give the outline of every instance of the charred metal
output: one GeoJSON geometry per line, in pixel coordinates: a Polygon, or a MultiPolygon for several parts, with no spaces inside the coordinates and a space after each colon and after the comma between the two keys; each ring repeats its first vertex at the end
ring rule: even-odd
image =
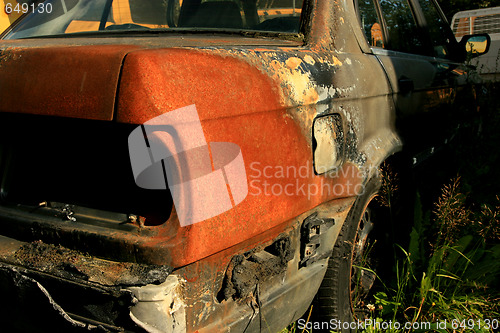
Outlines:
{"type": "Polygon", "coordinates": [[[330,243],[324,238],[327,232],[335,223],[335,219],[319,219],[316,212],[304,220],[301,230],[301,256],[300,267],[307,266],[321,259],[329,257],[330,255],[329,247],[323,245],[330,243]]]}
{"type": "Polygon", "coordinates": [[[120,262],[113,262],[96,258],[78,251],[68,249],[59,245],[46,244],[40,241],[36,241],[28,244],[23,245],[11,256],[3,256],[3,261],[19,265],[26,268],[68,279],[75,279],[99,284],[105,286],[138,286],[142,285],[163,283],[172,271],[172,268],[166,266],[150,265],[134,263],[120,262]]]}
{"type": "Polygon", "coordinates": [[[219,301],[230,299],[245,301],[255,293],[258,286],[263,289],[267,289],[266,283],[271,278],[283,276],[286,270],[288,262],[293,258],[294,252],[289,238],[285,236],[275,241],[274,243],[259,251],[255,250],[244,254],[233,257],[226,271],[222,287],[218,294],[219,301]]]}

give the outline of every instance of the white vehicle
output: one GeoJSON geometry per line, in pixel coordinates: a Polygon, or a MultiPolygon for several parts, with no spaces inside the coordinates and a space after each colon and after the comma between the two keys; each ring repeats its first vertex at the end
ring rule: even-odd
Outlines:
{"type": "Polygon", "coordinates": [[[472,59],[471,64],[477,66],[477,70],[487,80],[500,80],[500,7],[494,7],[492,8],[487,8],[474,10],[462,11],[455,14],[452,19],[451,27],[456,38],[459,40],[465,35],[488,33],[491,39],[491,43],[489,51],[485,55],[472,59]]]}

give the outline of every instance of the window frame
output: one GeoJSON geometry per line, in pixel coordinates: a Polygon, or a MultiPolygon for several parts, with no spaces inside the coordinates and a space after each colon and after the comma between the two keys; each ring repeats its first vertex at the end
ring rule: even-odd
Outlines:
{"type": "MultiPolygon", "coordinates": [[[[300,8],[301,13],[299,17],[299,21],[297,27],[298,30],[293,32],[289,31],[273,30],[262,30],[246,28],[238,29],[231,29],[220,27],[213,28],[187,27],[185,29],[177,27],[172,27],[172,33],[187,33],[192,32],[197,34],[202,33],[212,34],[216,33],[225,34],[243,34],[247,36],[255,32],[255,36],[265,36],[270,38],[296,40],[306,41],[306,37],[310,30],[311,20],[311,14],[313,5],[311,4],[312,0],[303,0],[302,5],[300,8]]],[[[84,31],[74,33],[33,36],[26,37],[25,39],[52,38],[82,38],[95,37],[99,38],[116,37],[127,37],[128,31],[124,30],[108,32],[107,34],[100,32],[104,27],[108,21],[104,21],[104,17],[109,17],[112,13],[112,8],[109,8],[109,14],[105,11],[101,20],[98,30],[84,31]]],[[[17,40],[25,38],[20,38],[6,39],[17,26],[22,23],[25,17],[31,13],[29,11],[23,14],[7,28],[2,32],[0,32],[0,40],[17,40]]],[[[47,0],[32,0],[36,4],[42,3],[47,0]]],[[[146,31],[134,31],[137,33],[143,33],[146,31]]],[[[111,4],[114,0],[106,0],[111,4]]],[[[202,2],[202,0],[197,1],[202,2]]]]}
{"type": "MultiPolygon", "coordinates": [[[[440,17],[448,28],[447,31],[449,46],[450,56],[446,58],[440,58],[435,56],[434,51],[434,47],[426,18],[418,0],[406,0],[409,5],[414,20],[417,26],[418,36],[419,39],[422,43],[422,53],[415,53],[398,50],[391,48],[391,41],[386,20],[383,14],[380,0],[370,0],[373,2],[381,27],[384,40],[386,47],[382,48],[377,46],[371,46],[368,38],[363,31],[363,35],[366,42],[371,50],[384,50],[383,53],[391,53],[393,52],[416,56],[428,57],[445,60],[453,60],[454,56],[453,54],[455,49],[458,48],[458,43],[454,37],[453,33],[444,14],[438,4],[436,0],[429,0],[434,7],[440,17]]],[[[363,30],[360,13],[358,0],[354,0],[354,4],[356,12],[358,23],[362,30],[363,30]]]]}

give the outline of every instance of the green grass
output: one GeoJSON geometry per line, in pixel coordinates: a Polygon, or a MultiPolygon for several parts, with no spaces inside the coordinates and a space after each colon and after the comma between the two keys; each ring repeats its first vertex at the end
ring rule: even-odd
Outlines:
{"type": "MultiPolygon", "coordinates": [[[[466,206],[467,196],[460,191],[459,179],[454,179],[449,185],[445,185],[432,215],[432,223],[428,223],[431,215],[423,213],[419,197],[415,203],[415,219],[408,248],[397,245],[397,258],[394,269],[395,277],[393,281],[385,281],[384,287],[373,296],[373,305],[372,318],[379,321],[393,321],[415,323],[419,322],[442,323],[446,321],[447,325],[438,329],[437,324],[431,327],[430,331],[443,332],[460,332],[465,331],[494,332],[485,328],[485,320],[500,319],[500,295],[499,291],[500,271],[500,239],[498,234],[492,231],[493,225],[499,226],[498,216],[492,221],[491,208],[476,211],[466,206]]],[[[393,329],[384,332],[416,332],[420,330],[393,329]]],[[[366,332],[374,332],[382,330],[367,329],[366,332]]]]}
{"type": "MultiPolygon", "coordinates": [[[[500,92],[500,85],[489,85],[487,93],[482,87],[477,87],[477,94],[483,98],[478,104],[466,106],[477,110],[473,118],[450,145],[441,158],[431,163],[417,183],[433,182],[433,189],[426,184],[420,188],[413,204],[414,217],[409,229],[402,229],[409,237],[395,237],[399,243],[394,243],[392,272],[380,274],[373,292],[366,302],[371,318],[379,323],[392,321],[402,323],[431,322],[431,329],[379,329],[367,328],[366,332],[494,332],[492,328],[486,328],[492,320],[500,320],[500,157],[498,145],[500,141],[500,102],[496,97],[500,92]]],[[[380,202],[387,207],[392,233],[402,218],[397,213],[399,186],[396,173],[387,168],[382,171],[385,175],[380,202]]],[[[280,333],[301,332],[293,323],[280,333]]]]}
{"type": "MultiPolygon", "coordinates": [[[[498,146],[500,139],[500,102],[497,98],[500,86],[489,85],[486,92],[483,88],[475,87],[483,99],[478,101],[479,106],[473,118],[450,145],[441,158],[430,164],[417,183],[423,183],[430,178],[441,191],[429,190],[429,185],[422,186],[422,192],[415,198],[413,223],[408,241],[395,245],[395,260],[392,275],[385,274],[373,296],[371,318],[382,321],[447,323],[439,328],[435,325],[422,331],[449,332],[494,332],[486,327],[490,319],[500,320],[500,170],[500,156],[498,146]]],[[[397,174],[385,171],[385,187],[393,190],[383,190],[384,201],[391,211],[391,219],[395,223],[402,223],[393,213],[398,194],[397,179],[397,174]]],[[[382,330],[385,332],[419,332],[414,329],[382,330]]],[[[381,330],[365,330],[372,333],[381,330]]],[[[470,110],[477,107],[469,105],[470,110]]]]}

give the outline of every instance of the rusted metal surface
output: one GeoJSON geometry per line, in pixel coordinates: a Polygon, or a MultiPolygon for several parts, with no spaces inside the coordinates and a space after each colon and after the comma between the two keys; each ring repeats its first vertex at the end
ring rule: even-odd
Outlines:
{"type": "MultiPolygon", "coordinates": [[[[381,77],[384,75],[375,58],[362,61],[358,55],[340,55],[288,47],[249,49],[213,47],[200,49],[138,50],[129,54],[125,60],[118,104],[117,118],[119,122],[141,123],[165,112],[191,104],[196,104],[207,141],[226,141],[238,144],[247,163],[247,176],[258,174],[249,165],[275,168],[291,166],[306,168],[306,176],[295,179],[282,179],[272,176],[271,182],[283,187],[292,180],[299,193],[264,196],[249,195],[244,202],[231,211],[193,226],[170,231],[176,239],[181,239],[185,247],[173,257],[184,258],[188,262],[239,243],[241,234],[252,237],[279,223],[328,200],[356,195],[354,190],[367,176],[359,169],[376,165],[399,145],[392,127],[393,116],[387,114],[388,99],[383,97],[340,105],[335,103],[335,99],[360,98],[388,94],[389,90],[387,83],[374,86],[369,79],[371,75],[381,77]],[[311,127],[316,116],[334,112],[340,114],[346,126],[349,156],[344,166],[332,177],[319,177],[313,174],[311,156],[312,146],[311,127]],[[368,147],[369,140],[359,143],[358,134],[366,126],[366,130],[388,135],[389,141],[383,140],[368,147]],[[322,184],[339,189],[336,193],[323,193],[304,200],[303,187],[320,188],[322,184]],[[360,144],[381,153],[372,161],[362,160],[372,156],[356,152],[360,144]],[[363,110],[367,104],[375,105],[368,121],[363,110]],[[354,75],[361,70],[372,74],[361,78],[354,75]],[[273,142],[272,145],[261,146],[263,142],[273,142]],[[237,227],[234,223],[235,219],[241,221],[237,227]],[[239,230],[235,234],[227,230],[239,230]]],[[[266,181],[263,177],[256,181],[266,181]]]]}
{"type": "Polygon", "coordinates": [[[218,296],[222,300],[227,300],[231,298],[242,300],[248,299],[254,292],[257,285],[265,285],[267,281],[273,278],[282,278],[286,270],[288,262],[293,258],[295,250],[291,247],[291,241],[289,237],[284,236],[279,238],[272,244],[261,251],[255,251],[241,255],[234,256],[228,266],[223,284],[218,296]]]}
{"type": "Polygon", "coordinates": [[[0,111],[9,112],[48,115],[90,119],[111,120],[113,116],[115,98],[122,61],[126,53],[135,48],[134,46],[124,46],[60,47],[41,48],[33,47],[26,48],[1,45],[0,58],[0,111]]]}
{"type": "MultiPolygon", "coordinates": [[[[352,1],[312,1],[305,4],[301,35],[273,39],[258,33],[252,37],[180,33],[158,36],[19,40],[0,43],[0,112],[92,119],[82,124],[61,121],[66,147],[79,147],[82,157],[66,163],[66,155],[47,153],[55,167],[40,168],[45,176],[58,168],[76,179],[82,172],[112,174],[124,178],[108,185],[117,189],[94,210],[85,210],[85,201],[63,206],[44,199],[34,208],[27,205],[0,205],[3,234],[29,243],[1,242],[0,247],[1,261],[40,274],[112,288],[125,285],[136,302],[123,303],[133,310],[129,319],[146,330],[201,332],[259,330],[266,319],[276,331],[305,311],[321,282],[327,257],[354,200],[387,157],[401,148],[402,142],[396,128],[396,113],[435,109],[453,101],[456,94],[453,85],[443,86],[449,72],[435,73],[436,63],[426,63],[427,72],[420,75],[416,91],[401,92],[401,73],[414,69],[383,54],[374,54],[365,40],[352,1]],[[158,201],[161,213],[133,204],[153,198],[128,188],[134,186],[127,153],[125,131],[163,114],[195,104],[207,142],[230,142],[240,146],[250,191],[245,200],[228,212],[182,228],[171,200],[158,201]],[[288,304],[293,304],[295,310],[285,314],[278,312],[288,304]],[[109,140],[112,148],[86,149],[102,145],[109,140]],[[320,240],[317,249],[312,241],[316,231],[320,240]],[[300,293],[303,287],[310,291],[309,299],[300,293]],[[408,108],[404,105],[416,99],[420,102],[408,108]],[[157,314],[151,315],[152,308],[162,308],[157,314]],[[333,123],[321,125],[325,118],[333,123]]],[[[58,138],[36,129],[42,122],[36,119],[16,144],[5,144],[14,132],[0,136],[8,151],[18,149],[43,159],[34,143],[41,141],[57,146],[58,138]],[[28,136],[36,132],[36,139],[28,136]]],[[[86,188],[86,196],[97,196],[107,178],[101,175],[95,187],[86,188]]],[[[20,127],[27,118],[9,119],[9,123],[20,127]]],[[[57,134],[57,127],[46,126],[48,132],[57,134]]],[[[65,194],[74,193],[71,182],[65,194]]],[[[454,72],[456,81],[463,77],[454,72]]]]}
{"type": "Polygon", "coordinates": [[[23,245],[11,256],[7,255],[2,255],[3,261],[12,264],[18,265],[48,274],[54,275],[63,278],[73,278],[77,277],[82,280],[105,286],[128,285],[132,285],[137,286],[164,282],[167,277],[171,272],[171,268],[164,266],[157,266],[123,262],[119,263],[102,260],[80,252],[62,247],[38,241],[23,245]]]}
{"type": "MultiPolygon", "coordinates": [[[[247,326],[249,331],[257,331],[268,323],[271,331],[278,330],[270,320],[277,314],[273,313],[287,304],[293,304],[298,309],[296,313],[287,311],[278,312],[284,322],[294,320],[301,312],[306,310],[315,292],[316,284],[324,274],[323,260],[313,263],[309,269],[299,269],[299,263],[302,259],[300,247],[293,247],[301,237],[300,230],[302,223],[312,212],[308,212],[288,221],[282,226],[270,230],[258,238],[260,246],[255,247],[250,240],[177,271],[186,281],[185,285],[186,305],[190,308],[187,314],[188,331],[210,332],[231,330],[244,331],[247,326]],[[234,252],[246,258],[243,262],[252,261],[251,256],[268,257],[272,261],[256,260],[249,265],[252,269],[248,269],[247,265],[230,264],[234,252]],[[290,252],[276,252],[274,257],[267,254],[284,239],[290,239],[290,252]],[[252,279],[268,267],[273,267],[281,272],[271,276],[264,276],[262,281],[252,279]],[[287,262],[284,272],[271,262],[279,259],[287,262]],[[245,298],[237,293],[223,293],[232,290],[244,291],[245,298]],[[227,283],[228,277],[234,281],[232,285],[227,283]],[[278,230],[282,230],[277,237],[273,236],[278,230]],[[239,286],[233,290],[235,284],[239,286]]],[[[337,222],[330,228],[327,236],[332,242],[340,231],[341,223],[345,218],[353,201],[349,198],[321,205],[312,211],[320,218],[332,218],[337,222]]],[[[321,251],[327,251],[326,247],[321,251]]]]}
{"type": "MultiPolygon", "coordinates": [[[[309,96],[319,98],[311,79],[297,68],[302,59],[278,60],[286,51],[239,51],[241,59],[235,58],[238,52],[219,49],[201,51],[175,49],[171,50],[152,50],[132,52],[125,61],[118,105],[117,121],[139,123],[163,113],[167,110],[175,109],[187,104],[196,104],[207,141],[233,142],[239,145],[246,161],[247,175],[255,177],[256,183],[266,181],[265,175],[258,175],[265,166],[275,169],[296,166],[306,170],[302,176],[278,178],[273,175],[268,180],[284,188],[291,181],[298,192],[291,195],[284,193],[276,195],[256,195],[252,193],[236,208],[228,212],[187,228],[176,228],[176,223],[166,222],[170,235],[184,244],[183,249],[171,257],[186,263],[229,247],[241,241],[241,233],[250,238],[329,199],[354,195],[354,186],[362,182],[354,164],[347,164],[342,171],[346,178],[336,177],[329,180],[331,185],[350,180],[352,186],[333,195],[315,196],[305,200],[308,185],[319,187],[323,180],[314,175],[310,159],[312,138],[303,136],[310,124],[304,124],[299,117],[306,117],[312,121],[314,114],[302,115],[300,110],[294,109],[288,110],[288,105],[296,105],[298,99],[305,99],[308,105],[316,101],[308,101],[309,96]],[[277,82],[262,72],[265,63],[270,64],[268,71],[278,71],[276,77],[282,73],[284,83],[277,82]],[[251,67],[252,62],[259,62],[260,68],[251,67]],[[262,142],[274,142],[263,147],[262,142]],[[289,93],[297,100],[290,101],[289,93]],[[304,91],[295,91],[302,86],[304,91]]],[[[309,107],[307,112],[315,112],[309,107]]]]}
{"type": "MultiPolygon", "coordinates": [[[[241,50],[213,48],[201,50],[151,50],[134,52],[128,55],[124,65],[117,121],[139,123],[160,114],[165,110],[174,109],[189,103],[197,105],[207,141],[226,141],[238,143],[246,160],[261,168],[270,167],[274,170],[280,167],[293,166],[307,170],[305,176],[297,179],[282,179],[272,176],[272,182],[284,187],[289,181],[297,182],[294,187],[300,189],[308,186],[319,188],[325,183],[333,188],[347,184],[351,186],[333,194],[304,199],[304,192],[299,192],[294,195],[250,196],[240,205],[230,212],[186,229],[175,230],[176,237],[184,235],[186,247],[176,258],[198,255],[190,251],[202,251],[206,248],[208,253],[225,248],[239,241],[239,234],[255,235],[287,218],[293,217],[323,201],[335,198],[355,195],[354,190],[362,181],[363,154],[356,155],[357,133],[362,129],[392,135],[392,141],[380,140],[377,146],[368,148],[380,152],[373,164],[379,163],[398,143],[391,128],[393,119],[383,107],[389,103],[386,97],[343,105],[331,104],[336,98],[363,97],[372,89],[375,95],[387,93],[387,85],[372,86],[368,79],[354,78],[351,85],[347,79],[337,87],[333,82],[335,76],[340,81],[358,71],[359,61],[354,57],[345,58],[345,65],[335,56],[325,55],[323,59],[314,53],[294,48],[281,49],[241,50]],[[312,169],[311,156],[312,147],[311,128],[315,116],[337,111],[345,121],[348,138],[349,160],[338,173],[338,177],[317,177],[312,169]],[[237,227],[233,222],[238,216],[251,218],[255,223],[243,222],[237,227]],[[369,122],[362,110],[366,104],[374,106],[369,122]],[[190,243],[203,243],[205,248],[191,248],[190,243]],[[234,228],[240,231],[233,237],[226,231],[234,228]],[[317,76],[313,75],[320,68],[324,69],[317,76]],[[274,142],[263,147],[261,142],[274,142]],[[327,82],[318,86],[318,81],[327,82]]],[[[247,163],[247,175],[254,176],[262,170],[254,171],[247,163]]],[[[373,58],[373,70],[383,75],[373,58]]]]}
{"type": "Polygon", "coordinates": [[[92,48],[102,46],[118,45],[119,46],[140,48],[144,49],[153,48],[157,49],[162,48],[195,47],[218,46],[244,46],[257,48],[269,46],[274,47],[296,47],[304,45],[303,39],[298,35],[289,35],[277,36],[273,35],[272,38],[263,34],[258,35],[254,38],[252,33],[240,34],[218,35],[190,32],[189,31],[182,33],[172,33],[154,37],[147,35],[136,37],[126,35],[114,36],[106,36],[106,38],[85,38],[81,37],[61,38],[5,40],[1,42],[3,48],[17,48],[27,50],[33,48],[47,48],[87,46],[92,48]]]}

